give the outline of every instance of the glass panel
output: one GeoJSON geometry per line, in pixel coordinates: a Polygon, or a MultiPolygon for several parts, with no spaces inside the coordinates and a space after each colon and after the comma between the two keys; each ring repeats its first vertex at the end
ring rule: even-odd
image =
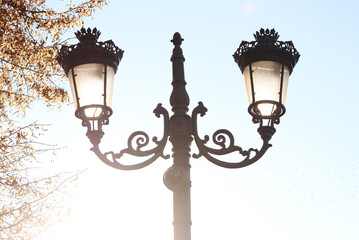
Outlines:
{"type": "Polygon", "coordinates": [[[287,66],[284,66],[284,75],[283,79],[282,94],[282,104],[285,105],[286,101],[287,92],[289,79],[289,70],[287,66]]]}
{"type": "Polygon", "coordinates": [[[76,88],[75,90],[75,85],[73,79],[73,72],[71,68],[69,72],[68,71],[68,76],[70,84],[72,94],[73,98],[73,99],[75,106],[76,110],[78,108],[78,104],[77,100],[78,96],[76,95],[79,93],[75,92],[78,90],[76,88]]]}
{"type": "MultiPolygon", "coordinates": [[[[70,70],[68,75],[72,91],[76,109],[80,107],[88,106],[93,104],[100,105],[105,105],[104,96],[104,70],[105,65],[101,64],[93,63],[85,64],[74,67],[75,78],[78,96],[79,103],[79,107],[76,100],[76,93],[74,87],[73,77],[72,70],[70,70]]],[[[112,95],[114,79],[114,70],[111,66],[107,66],[107,78],[106,105],[111,107],[112,101],[112,95]]],[[[100,116],[101,112],[101,108],[94,107],[86,109],[85,113],[87,117],[96,117],[100,116]]]]}
{"type": "Polygon", "coordinates": [[[247,65],[244,70],[243,72],[245,83],[247,95],[248,96],[248,100],[249,104],[252,104],[253,103],[252,94],[251,80],[250,75],[250,70],[249,72],[250,68],[249,65],[247,65]]]}
{"type": "MultiPolygon", "coordinates": [[[[253,81],[254,95],[254,102],[263,101],[269,101],[282,102],[283,106],[285,104],[287,88],[288,85],[289,71],[287,66],[284,66],[284,72],[282,90],[282,100],[280,100],[281,75],[282,69],[282,64],[277,62],[269,61],[259,61],[251,64],[252,70],[253,81]]],[[[245,67],[243,75],[244,75],[248,98],[250,104],[253,104],[251,82],[249,70],[249,65],[245,67]]],[[[262,103],[257,106],[263,116],[270,116],[276,108],[275,104],[267,103],[262,103]]]]}
{"type": "Polygon", "coordinates": [[[106,105],[110,107],[112,107],[112,100],[114,85],[114,80],[115,72],[113,68],[109,66],[107,66],[107,78],[106,95],[106,105]]]}

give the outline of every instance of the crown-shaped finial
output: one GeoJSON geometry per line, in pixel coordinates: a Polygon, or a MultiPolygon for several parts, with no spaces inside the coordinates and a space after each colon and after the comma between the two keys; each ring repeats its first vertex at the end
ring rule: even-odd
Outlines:
{"type": "Polygon", "coordinates": [[[265,43],[273,45],[277,40],[279,37],[278,31],[277,33],[274,28],[270,30],[268,29],[265,30],[262,28],[254,34],[254,36],[255,40],[261,44],[265,43]]]}
{"type": "Polygon", "coordinates": [[[85,28],[81,28],[81,30],[77,31],[75,34],[77,38],[80,42],[81,43],[96,43],[98,39],[101,34],[101,32],[95,28],[91,30],[91,28],[89,28],[86,30],[85,28]]]}

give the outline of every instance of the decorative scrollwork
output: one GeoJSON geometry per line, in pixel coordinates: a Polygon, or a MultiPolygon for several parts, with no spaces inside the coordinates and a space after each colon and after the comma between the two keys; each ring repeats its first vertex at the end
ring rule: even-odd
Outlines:
{"type": "MultiPolygon", "coordinates": [[[[218,130],[213,134],[212,139],[213,143],[220,147],[216,149],[206,146],[209,140],[209,136],[205,135],[203,139],[200,138],[198,134],[197,121],[197,114],[204,116],[207,110],[204,106],[202,102],[199,102],[198,106],[193,110],[192,114],[193,136],[199,151],[197,154],[195,152],[192,156],[195,158],[198,158],[202,156],[211,162],[219,166],[227,168],[239,168],[247,166],[259,160],[271,145],[269,143],[270,137],[263,139],[263,144],[260,150],[251,148],[247,150],[243,150],[241,147],[234,145],[234,138],[232,133],[226,129],[222,129],[218,130]],[[239,162],[228,162],[222,161],[211,155],[225,155],[232,152],[237,152],[245,158],[239,162]]],[[[269,126],[265,129],[261,131],[266,133],[259,133],[262,134],[267,134],[268,136],[269,126]]],[[[271,127],[272,135],[274,134],[273,129],[271,127]]]]}
{"type": "Polygon", "coordinates": [[[112,40],[108,40],[104,42],[99,42],[97,41],[101,33],[97,28],[92,29],[88,28],[87,31],[85,28],[81,28],[81,30],[77,31],[75,34],[80,43],[76,45],[66,46],[60,51],[59,56],[62,58],[72,52],[77,51],[82,48],[96,48],[100,51],[111,53],[118,56],[121,59],[123,55],[123,50],[119,49],[114,43],[112,40]]]}
{"type": "Polygon", "coordinates": [[[137,131],[131,134],[128,140],[128,147],[122,150],[118,153],[114,153],[113,151],[107,152],[103,154],[99,149],[98,145],[94,145],[92,149],[96,154],[105,164],[109,165],[114,168],[125,170],[133,170],[142,168],[147,166],[153,162],[160,157],[167,159],[171,156],[164,154],[164,149],[166,145],[168,137],[168,129],[169,115],[166,109],[162,107],[159,103],[154,111],[156,117],[163,116],[164,122],[164,132],[162,137],[159,141],[156,136],[152,140],[157,146],[151,149],[145,150],[143,149],[150,143],[148,134],[142,131],[137,131]],[[120,163],[119,161],[125,154],[142,157],[151,156],[148,159],[140,163],[129,165],[125,165],[120,163]]]}
{"type": "Polygon", "coordinates": [[[279,49],[293,57],[295,64],[298,60],[300,55],[293,45],[292,41],[278,41],[279,35],[274,29],[269,30],[269,29],[264,30],[262,27],[259,32],[258,30],[255,35],[254,33],[255,41],[247,42],[249,41],[243,41],[237,50],[234,55],[235,59],[239,58],[244,54],[251,50],[256,48],[267,47],[273,47],[279,49]]]}
{"type": "MultiPolygon", "coordinates": [[[[129,149],[131,149],[137,152],[141,152],[142,154],[140,155],[149,155],[144,152],[141,151],[141,147],[142,148],[147,145],[148,145],[149,141],[149,137],[148,136],[145,132],[141,131],[137,131],[130,135],[128,142],[129,149]],[[136,150],[131,143],[136,142],[137,148],[136,146],[136,150]]],[[[125,151],[121,151],[120,154],[122,156],[124,152],[125,151]]]]}

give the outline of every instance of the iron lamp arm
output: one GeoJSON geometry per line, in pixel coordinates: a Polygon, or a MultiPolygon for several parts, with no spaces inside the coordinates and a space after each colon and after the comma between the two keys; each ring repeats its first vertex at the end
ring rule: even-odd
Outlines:
{"type": "Polygon", "coordinates": [[[247,150],[244,150],[240,147],[234,144],[234,138],[231,132],[225,129],[218,130],[214,133],[212,137],[213,143],[219,146],[221,148],[216,149],[206,146],[206,144],[209,140],[209,136],[207,134],[202,140],[198,134],[197,119],[197,115],[204,116],[207,111],[202,102],[199,102],[198,106],[193,110],[192,115],[193,136],[199,152],[192,155],[194,158],[205,157],[209,161],[216,165],[226,168],[240,168],[245,167],[259,160],[272,145],[268,142],[275,131],[274,127],[268,126],[260,127],[258,131],[262,137],[263,144],[260,150],[251,148],[247,150]],[[237,152],[245,158],[238,162],[227,162],[220,160],[212,155],[224,155],[237,152]]]}
{"type": "Polygon", "coordinates": [[[99,147],[99,142],[93,142],[93,146],[91,149],[97,156],[101,161],[110,166],[116,169],[125,170],[134,170],[144,168],[152,163],[160,157],[167,159],[171,156],[164,154],[164,149],[166,145],[169,133],[168,129],[169,115],[166,109],[162,107],[159,103],[154,111],[154,112],[157,117],[163,116],[164,124],[164,132],[162,138],[158,141],[157,137],[153,137],[152,141],[157,145],[153,148],[148,150],[143,150],[149,143],[149,138],[148,134],[142,131],[137,131],[131,134],[128,140],[128,147],[122,150],[118,153],[114,153],[113,151],[102,153],[99,147]],[[145,157],[150,156],[147,160],[139,163],[128,165],[123,164],[118,161],[124,156],[124,154],[141,157],[145,157]]]}

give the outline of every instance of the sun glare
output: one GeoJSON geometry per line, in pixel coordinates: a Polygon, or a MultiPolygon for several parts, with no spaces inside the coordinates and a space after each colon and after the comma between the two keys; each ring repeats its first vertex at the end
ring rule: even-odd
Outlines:
{"type": "Polygon", "coordinates": [[[254,15],[256,10],[255,5],[252,3],[246,3],[244,6],[244,13],[247,15],[254,15]]]}

